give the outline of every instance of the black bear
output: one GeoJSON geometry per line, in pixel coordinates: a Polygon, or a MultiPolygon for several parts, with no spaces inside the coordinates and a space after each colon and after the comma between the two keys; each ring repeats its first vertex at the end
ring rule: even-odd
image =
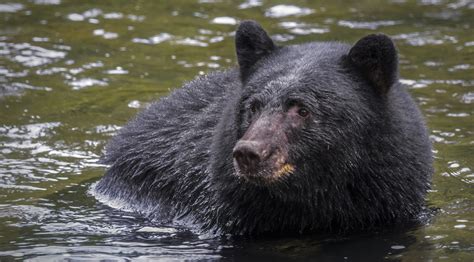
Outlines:
{"type": "Polygon", "coordinates": [[[433,170],[431,146],[421,114],[405,88],[399,83],[397,50],[390,38],[382,34],[373,34],[362,38],[353,46],[337,42],[315,42],[286,46],[277,46],[258,23],[244,20],[238,27],[235,38],[238,68],[199,77],[152,104],[127,124],[107,145],[104,162],[110,166],[105,175],[95,186],[95,195],[128,203],[128,207],[163,221],[187,220],[203,230],[234,235],[275,235],[326,232],[342,233],[380,229],[389,226],[402,225],[415,221],[424,207],[424,198],[429,188],[433,170]]]}

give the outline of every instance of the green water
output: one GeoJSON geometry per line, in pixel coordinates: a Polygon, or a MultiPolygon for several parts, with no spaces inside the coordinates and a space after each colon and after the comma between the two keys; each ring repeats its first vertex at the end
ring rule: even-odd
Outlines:
{"type": "Polygon", "coordinates": [[[474,255],[474,34],[474,3],[468,0],[378,1],[254,1],[207,0],[141,1],[0,0],[0,260],[81,260],[94,259],[125,260],[129,259],[144,260],[158,259],[169,260],[249,260],[263,258],[268,260],[367,261],[395,260],[410,261],[474,261],[474,255]],[[243,19],[258,20],[281,45],[318,40],[338,40],[352,43],[367,33],[383,32],[393,37],[400,51],[400,73],[427,119],[435,152],[436,162],[433,189],[428,198],[430,205],[440,209],[430,224],[407,232],[340,238],[317,236],[295,238],[236,241],[195,234],[183,228],[165,227],[132,213],[115,209],[100,203],[86,191],[101,176],[106,168],[96,163],[107,141],[126,121],[149,103],[197,75],[234,66],[233,34],[235,23],[243,19]]]}

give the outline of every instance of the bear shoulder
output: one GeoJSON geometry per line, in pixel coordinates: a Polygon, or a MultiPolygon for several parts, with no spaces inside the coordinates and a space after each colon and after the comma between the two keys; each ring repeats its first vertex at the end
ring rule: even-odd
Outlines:
{"type": "Polygon", "coordinates": [[[102,160],[104,164],[110,165],[104,177],[95,187],[95,192],[110,199],[119,199],[131,203],[138,202],[142,204],[153,202],[166,196],[170,201],[174,201],[172,196],[183,196],[175,190],[183,190],[187,186],[182,176],[189,176],[196,180],[202,179],[208,155],[213,129],[217,124],[228,95],[234,90],[238,90],[238,73],[234,70],[227,70],[198,77],[175,90],[169,95],[151,104],[128,123],[110,140],[106,147],[106,154],[102,160]]]}

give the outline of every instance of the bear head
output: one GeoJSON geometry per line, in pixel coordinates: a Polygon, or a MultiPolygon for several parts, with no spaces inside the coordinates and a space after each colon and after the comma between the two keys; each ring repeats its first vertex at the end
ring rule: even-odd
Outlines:
{"type": "MultiPolygon", "coordinates": [[[[363,148],[374,127],[379,125],[382,117],[377,107],[383,107],[384,100],[391,87],[397,80],[397,53],[393,42],[385,35],[370,35],[361,39],[352,47],[345,44],[330,42],[316,42],[292,46],[278,47],[261,27],[254,21],[243,21],[236,32],[236,49],[242,84],[242,93],[238,103],[237,122],[237,140],[232,152],[235,174],[253,184],[264,185],[281,182],[288,184],[310,184],[325,187],[324,183],[341,183],[341,177],[326,177],[332,174],[345,174],[349,170],[354,172],[357,164],[364,161],[368,157],[363,148]]],[[[343,176],[342,180],[351,178],[343,176]]]]}

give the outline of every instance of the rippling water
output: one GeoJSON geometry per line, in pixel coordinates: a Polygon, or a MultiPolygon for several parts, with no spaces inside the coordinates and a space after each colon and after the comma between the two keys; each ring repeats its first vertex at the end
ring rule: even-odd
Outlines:
{"type": "Polygon", "coordinates": [[[474,255],[474,106],[474,2],[468,0],[370,1],[264,1],[256,0],[238,1],[222,0],[128,1],[8,0],[0,3],[0,259],[38,260],[131,259],[199,260],[218,259],[315,259],[325,261],[378,261],[386,259],[413,261],[474,261],[474,255]],[[436,156],[436,170],[433,189],[429,196],[429,203],[440,210],[430,224],[407,232],[339,238],[325,236],[258,240],[232,240],[197,234],[187,229],[146,220],[138,215],[106,206],[87,193],[88,189],[104,173],[104,167],[97,163],[106,142],[127,120],[150,102],[197,75],[235,65],[233,37],[236,24],[243,19],[257,19],[281,45],[316,40],[333,40],[353,42],[369,32],[385,32],[393,37],[401,53],[400,57],[402,82],[408,86],[427,119],[436,156]]]}

